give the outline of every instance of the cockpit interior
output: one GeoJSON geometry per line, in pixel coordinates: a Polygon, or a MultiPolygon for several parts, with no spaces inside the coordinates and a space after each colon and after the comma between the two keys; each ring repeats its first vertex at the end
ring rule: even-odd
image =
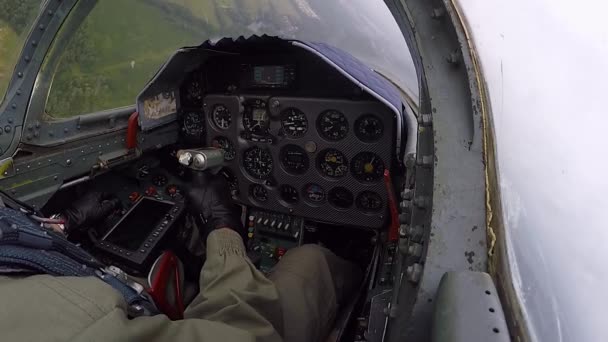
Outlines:
{"type": "MultiPolygon", "coordinates": [[[[226,39],[176,51],[137,97],[137,111],[129,115],[127,132],[102,140],[107,144],[118,144],[122,149],[108,153],[95,143],[75,148],[79,162],[90,160],[90,169],[86,174],[67,180],[44,201],[41,211],[48,215],[62,211],[74,199],[88,192],[99,191],[116,195],[121,200],[121,208],[94,227],[69,234],[69,239],[79,243],[104,263],[118,266],[132,276],[145,278],[161,253],[170,249],[183,263],[185,305],[197,292],[197,279],[204,261],[204,245],[199,229],[205,222],[190,213],[184,194],[197,182],[197,174],[208,172],[221,175],[229,184],[231,198],[241,209],[249,257],[262,272],[269,272],[288,250],[306,243],[321,244],[341,256],[358,264],[366,275],[358,293],[342,311],[334,331],[351,339],[377,324],[373,331],[380,332],[383,322],[369,318],[373,298],[391,288],[396,257],[398,230],[408,208],[399,208],[399,198],[408,192],[405,153],[408,143],[407,116],[411,114],[396,87],[350,55],[327,45],[264,36],[245,39],[226,39]]],[[[18,163],[40,164],[36,153],[27,154],[25,146],[18,163]]],[[[413,255],[423,254],[420,247],[413,255]]]]}
{"type": "MultiPolygon", "coordinates": [[[[199,292],[199,276],[205,261],[205,218],[193,211],[187,194],[201,184],[204,175],[220,176],[227,183],[231,204],[239,211],[248,258],[263,273],[268,275],[288,251],[302,245],[317,244],[358,265],[363,274],[355,294],[340,306],[329,341],[374,341],[429,340],[430,335],[440,336],[437,341],[478,340],[469,336],[505,337],[506,325],[492,279],[487,273],[496,237],[489,234],[486,151],[481,99],[475,98],[474,59],[465,52],[461,29],[447,25],[449,3],[409,1],[412,12],[398,11],[407,2],[389,1],[380,2],[396,33],[391,33],[340,1],[330,2],[338,14],[357,19],[324,43],[313,42],[291,34],[300,26],[329,34],[340,25],[302,1],[290,1],[304,20],[294,15],[276,15],[278,36],[252,34],[202,41],[214,35],[206,10],[192,14],[173,1],[130,1],[133,12],[155,9],[149,20],[110,27],[104,22],[121,10],[110,1],[44,1],[29,33],[20,35],[24,47],[15,59],[13,77],[0,84],[0,95],[7,89],[0,108],[0,197],[12,198],[46,219],[63,212],[86,194],[104,192],[118,199],[120,207],[96,224],[69,233],[67,237],[104,264],[115,266],[137,282],[150,285],[160,278],[185,307],[199,292]],[[360,44],[355,34],[365,31],[369,37],[359,50],[372,49],[379,65],[392,65],[391,73],[365,59],[365,51],[353,55],[343,47],[360,44]],[[412,69],[410,91],[394,75],[403,69],[394,57],[410,53],[412,69]],[[402,51],[390,42],[408,43],[402,51]],[[337,48],[336,40],[353,38],[337,48]],[[114,44],[105,44],[110,33],[114,44]]],[[[235,21],[255,34],[274,29],[262,20],[250,22],[230,11],[226,0],[212,4],[219,24],[235,21]]],[[[272,5],[258,13],[261,17],[282,7],[272,5]]],[[[324,8],[325,1],[313,1],[316,8],[324,8]]],[[[3,32],[4,17],[0,17],[0,43],[3,32]]],[[[17,38],[18,17],[11,26],[17,38]]]]}

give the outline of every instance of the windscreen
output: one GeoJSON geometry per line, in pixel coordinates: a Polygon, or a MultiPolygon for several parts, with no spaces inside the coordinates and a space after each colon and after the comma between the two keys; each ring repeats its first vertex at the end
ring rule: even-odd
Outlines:
{"type": "Polygon", "coordinates": [[[42,0],[2,0],[0,3],[0,103],[3,98],[14,69],[19,57],[20,52],[34,20],[38,14],[42,0]]]}
{"type": "MultiPolygon", "coordinates": [[[[407,45],[392,15],[382,0],[288,0],[282,1],[260,0],[243,1],[229,0],[214,1],[160,0],[99,0],[84,18],[79,17],[78,6],[90,6],[90,2],[79,2],[66,21],[81,22],[72,29],[65,25],[57,36],[71,35],[68,42],[59,47],[61,39],[56,39],[47,60],[50,64],[40,73],[54,73],[45,78],[52,79],[46,89],[36,89],[42,92],[48,92],[43,119],[48,120],[68,118],[95,112],[133,105],[137,95],[167,59],[180,47],[196,46],[209,39],[267,34],[301,40],[326,43],[348,52],[387,77],[416,98],[417,78],[407,45]]],[[[284,84],[281,67],[259,66],[252,70],[254,82],[276,85],[284,84]]]]}

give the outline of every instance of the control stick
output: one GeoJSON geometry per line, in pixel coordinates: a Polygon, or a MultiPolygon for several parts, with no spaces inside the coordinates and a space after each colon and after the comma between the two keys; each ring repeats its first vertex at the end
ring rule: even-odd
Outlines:
{"type": "Polygon", "coordinates": [[[198,149],[186,149],[177,151],[177,156],[179,163],[191,169],[198,171],[202,171],[209,170],[214,174],[218,172],[224,161],[224,150],[217,148],[202,148],[198,149]]]}

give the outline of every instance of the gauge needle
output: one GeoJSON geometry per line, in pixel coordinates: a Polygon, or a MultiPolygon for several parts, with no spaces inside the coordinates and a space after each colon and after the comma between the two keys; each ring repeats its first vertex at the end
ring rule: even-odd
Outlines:
{"type": "Polygon", "coordinates": [[[374,170],[373,163],[375,160],[375,155],[370,162],[365,164],[364,169],[366,173],[372,173],[374,170]]]}

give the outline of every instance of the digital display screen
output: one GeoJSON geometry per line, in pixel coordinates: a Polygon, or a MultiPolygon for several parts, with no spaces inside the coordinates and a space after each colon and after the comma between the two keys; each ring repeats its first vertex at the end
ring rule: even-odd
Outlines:
{"type": "Polygon", "coordinates": [[[114,228],[102,239],[126,250],[134,251],[137,250],[155,228],[158,223],[169,211],[174,206],[170,203],[164,202],[148,198],[144,198],[138,202],[114,228]]]}
{"type": "Polygon", "coordinates": [[[270,86],[277,85],[283,85],[285,82],[285,66],[280,66],[267,65],[265,66],[253,66],[253,80],[256,85],[266,85],[270,86]]]}

